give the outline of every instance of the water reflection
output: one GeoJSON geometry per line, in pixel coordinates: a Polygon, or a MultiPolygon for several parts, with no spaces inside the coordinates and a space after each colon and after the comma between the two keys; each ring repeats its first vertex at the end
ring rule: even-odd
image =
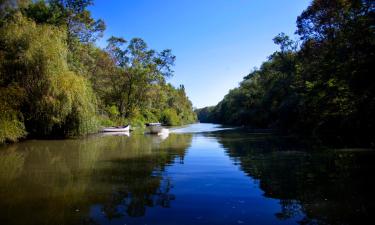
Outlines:
{"type": "Polygon", "coordinates": [[[0,154],[0,184],[2,184],[2,186],[8,186],[10,182],[20,176],[24,164],[25,158],[24,154],[22,154],[14,150],[15,149],[11,147],[5,151],[1,151],[0,154]]]}
{"type": "Polygon", "coordinates": [[[29,141],[0,148],[0,224],[202,224],[361,224],[371,217],[370,213],[374,210],[373,176],[375,155],[373,151],[349,149],[342,150],[322,149],[312,149],[304,144],[291,139],[267,134],[251,134],[236,130],[223,130],[220,126],[199,124],[172,133],[167,137],[138,134],[115,136],[95,136],[81,140],[39,141],[29,141]]]}
{"type": "Polygon", "coordinates": [[[169,165],[183,160],[186,148],[190,147],[192,136],[187,134],[185,135],[171,135],[161,143],[155,145],[153,136],[136,135],[130,138],[126,136],[115,136],[95,137],[82,140],[47,141],[29,141],[6,147],[1,149],[0,162],[0,218],[1,224],[67,224],[90,223],[94,221],[90,217],[91,206],[95,205],[100,207],[100,211],[109,219],[125,216],[137,217],[145,215],[146,208],[155,206],[168,207],[174,196],[170,192],[172,184],[170,180],[162,176],[163,169],[169,165]],[[21,217],[16,215],[26,215],[21,217]]]}
{"type": "Polygon", "coordinates": [[[279,199],[280,211],[274,215],[279,219],[284,220],[301,216],[299,224],[361,224],[371,220],[374,207],[374,194],[375,186],[372,178],[375,167],[374,163],[375,155],[373,150],[348,149],[344,150],[322,149],[312,149],[287,138],[277,137],[267,134],[256,134],[246,135],[236,132],[225,132],[214,135],[226,150],[228,155],[236,162],[247,175],[259,181],[259,186],[264,192],[264,197],[279,199]]]}
{"type": "Polygon", "coordinates": [[[124,131],[126,132],[105,132],[97,134],[96,136],[102,137],[109,136],[125,136],[130,137],[130,132],[128,131],[124,131]]]}

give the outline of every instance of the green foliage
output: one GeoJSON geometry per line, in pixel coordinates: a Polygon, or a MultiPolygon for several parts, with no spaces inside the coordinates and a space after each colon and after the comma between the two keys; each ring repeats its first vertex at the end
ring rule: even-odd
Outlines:
{"type": "Polygon", "coordinates": [[[23,122],[22,116],[19,112],[20,102],[24,98],[24,94],[22,89],[14,86],[10,86],[5,88],[0,86],[0,143],[7,142],[13,142],[20,138],[24,137],[26,134],[25,128],[23,122]]]}
{"type": "Polygon", "coordinates": [[[274,38],[274,42],[280,46],[281,51],[275,52],[261,67],[245,77],[239,87],[231,90],[216,107],[198,110],[199,119],[203,122],[217,122],[263,128],[275,128],[302,134],[327,135],[331,134],[347,136],[362,136],[367,140],[373,139],[371,134],[375,127],[375,84],[372,78],[375,47],[375,39],[373,10],[375,6],[373,1],[349,1],[315,0],[297,19],[297,32],[300,36],[302,41],[300,48],[283,33],[274,38]]]}
{"type": "Polygon", "coordinates": [[[32,21],[25,19],[21,14],[16,14],[12,22],[7,23],[2,29],[0,33],[0,41],[3,47],[0,54],[4,60],[1,61],[1,87],[6,88],[15,83],[25,91],[25,98],[21,102],[20,112],[23,116],[26,129],[31,135],[58,135],[69,136],[78,135],[91,132],[95,129],[96,123],[94,118],[96,111],[96,103],[95,96],[87,80],[68,70],[67,61],[67,51],[65,40],[64,30],[48,25],[37,25],[32,21]]]}
{"type": "Polygon", "coordinates": [[[166,79],[174,74],[172,68],[176,57],[168,49],[160,52],[150,49],[142,39],[134,38],[128,43],[122,38],[110,38],[106,49],[97,48],[94,43],[103,33],[105,26],[103,21],[93,19],[88,8],[93,0],[57,0],[35,1],[22,0],[12,1],[0,1],[0,111],[0,143],[17,140],[28,134],[36,137],[55,136],[70,137],[95,132],[99,125],[103,126],[125,124],[142,125],[146,122],[155,122],[163,119],[169,124],[181,124],[195,122],[196,116],[183,88],[176,88],[166,83],[166,79]]]}
{"type": "Polygon", "coordinates": [[[180,125],[180,120],[175,110],[173,109],[165,109],[162,113],[160,121],[164,124],[171,126],[180,125]]]}
{"type": "Polygon", "coordinates": [[[212,118],[214,116],[214,112],[215,106],[207,106],[209,107],[199,108],[201,109],[196,109],[195,112],[196,113],[198,118],[199,118],[200,122],[214,122],[215,120],[216,119],[212,118]]]}
{"type": "Polygon", "coordinates": [[[98,122],[100,126],[108,127],[110,126],[114,126],[115,124],[113,120],[111,120],[108,116],[104,116],[104,115],[102,116],[98,116],[98,122]]]}
{"type": "MultiPolygon", "coordinates": [[[[142,39],[138,38],[133,39],[128,43],[123,38],[111,37],[108,41],[107,52],[98,54],[95,67],[96,75],[91,77],[92,82],[95,90],[101,97],[102,103],[104,107],[115,107],[119,113],[118,118],[126,118],[129,123],[141,125],[147,122],[161,121],[170,117],[165,115],[167,108],[176,111],[176,118],[173,118],[173,124],[184,124],[196,121],[196,116],[192,109],[192,105],[187,97],[183,87],[176,88],[166,83],[166,79],[174,74],[171,68],[174,63],[175,58],[169,49],[159,52],[148,48],[146,43],[142,39]]],[[[106,111],[110,114],[112,112],[106,111]]],[[[108,115],[112,118],[114,116],[108,115]]]]}
{"type": "Polygon", "coordinates": [[[127,46],[124,46],[127,42],[121,38],[111,37],[108,41],[108,45],[107,50],[111,59],[114,64],[110,73],[104,74],[103,78],[104,82],[108,83],[112,88],[107,91],[108,98],[116,104],[121,116],[128,117],[132,117],[135,111],[145,107],[151,90],[156,84],[163,84],[166,77],[170,75],[170,71],[169,66],[173,64],[174,60],[174,56],[169,53],[167,56],[164,50],[163,53],[163,57],[159,57],[160,54],[153,50],[149,50],[146,43],[142,39],[138,38],[132,39],[127,46]]]}
{"type": "Polygon", "coordinates": [[[39,0],[26,5],[20,6],[20,9],[24,15],[40,24],[49,24],[66,28],[68,45],[70,50],[73,51],[77,44],[82,43],[93,42],[103,35],[103,31],[105,30],[105,25],[103,20],[96,20],[92,17],[90,12],[87,8],[94,3],[92,0],[39,0]]]}
{"type": "Polygon", "coordinates": [[[18,118],[18,117],[12,114],[2,114],[0,117],[0,143],[9,142],[14,142],[23,137],[27,134],[25,130],[24,125],[18,118]]]}
{"type": "Polygon", "coordinates": [[[119,112],[117,107],[114,105],[110,106],[108,106],[106,112],[107,110],[108,115],[112,118],[118,117],[120,114],[120,112],[119,112]]]}

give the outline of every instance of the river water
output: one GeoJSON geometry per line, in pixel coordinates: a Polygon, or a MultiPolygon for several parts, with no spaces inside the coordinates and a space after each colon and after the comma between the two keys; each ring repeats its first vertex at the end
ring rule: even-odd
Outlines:
{"type": "Polygon", "coordinates": [[[37,225],[50,224],[114,224],[118,225],[145,224],[181,224],[364,224],[366,219],[371,219],[374,211],[374,193],[375,151],[367,149],[347,149],[322,147],[316,144],[304,144],[297,140],[264,133],[251,133],[243,130],[223,128],[213,124],[194,124],[185,127],[173,129],[169,135],[159,136],[136,134],[125,136],[94,135],[83,139],[69,140],[31,140],[11,145],[0,147],[0,224],[8,225],[17,224],[33,224],[37,225]]]}

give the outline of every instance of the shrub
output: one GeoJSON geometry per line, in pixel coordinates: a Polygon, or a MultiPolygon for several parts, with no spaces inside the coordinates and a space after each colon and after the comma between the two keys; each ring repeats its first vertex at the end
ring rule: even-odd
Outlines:
{"type": "Polygon", "coordinates": [[[173,109],[165,109],[162,114],[160,120],[162,123],[167,125],[172,126],[180,125],[180,120],[175,110],[173,109]]]}

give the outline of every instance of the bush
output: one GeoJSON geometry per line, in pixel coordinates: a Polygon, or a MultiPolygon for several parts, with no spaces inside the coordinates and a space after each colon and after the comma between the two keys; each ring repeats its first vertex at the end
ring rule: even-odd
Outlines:
{"type": "Polygon", "coordinates": [[[120,114],[119,110],[118,109],[115,105],[111,105],[113,106],[107,106],[106,111],[108,114],[110,118],[115,118],[119,116],[120,114]]]}
{"type": "Polygon", "coordinates": [[[173,126],[180,125],[181,123],[179,118],[175,110],[173,109],[165,109],[162,113],[162,115],[160,119],[161,122],[166,125],[173,126]]]}

